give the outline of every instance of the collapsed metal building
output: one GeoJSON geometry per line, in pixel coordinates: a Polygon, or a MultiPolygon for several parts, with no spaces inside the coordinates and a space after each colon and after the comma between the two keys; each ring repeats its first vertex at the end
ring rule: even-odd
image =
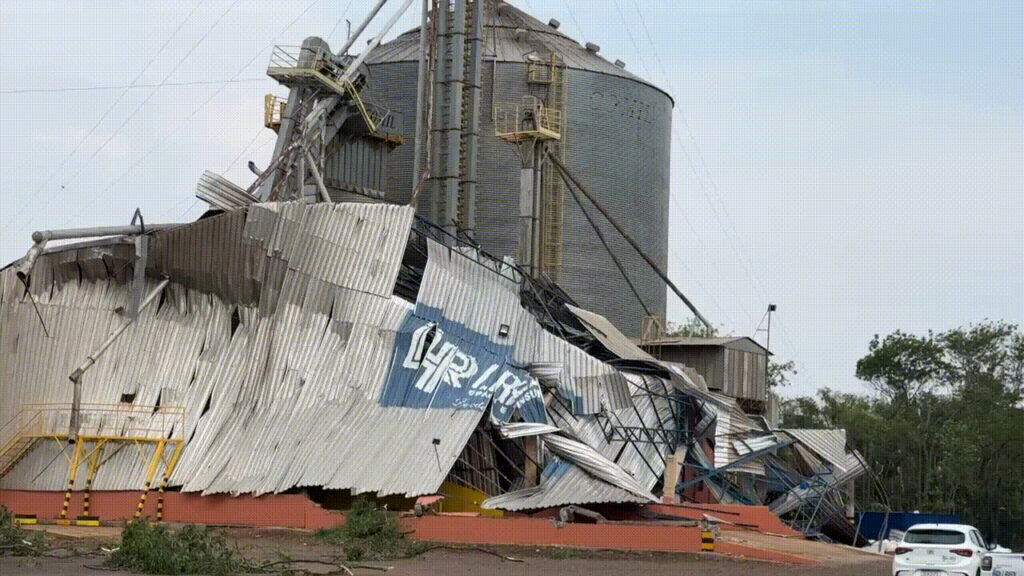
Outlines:
{"type": "MultiPolygon", "coordinates": [[[[415,197],[434,175],[433,205],[448,214],[465,187],[442,188],[445,166],[432,171],[425,105],[418,108],[415,133],[424,171],[410,179],[408,200],[376,186],[391,178],[388,156],[405,139],[396,113],[369,96],[367,59],[401,13],[401,8],[359,56],[333,55],[322,41],[310,38],[299,50],[276,49],[267,73],[292,87],[287,102],[268,98],[268,119],[280,132],[272,162],[244,189],[211,172],[203,175],[195,194],[211,206],[203,218],[188,224],[147,225],[138,219],[122,227],[38,232],[26,257],[0,270],[0,489],[53,490],[163,490],[257,495],[309,488],[412,497],[469,490],[483,501],[475,509],[528,511],[576,505],[641,504],[666,499],[769,505],[808,533],[844,534],[846,485],[865,471],[861,458],[846,448],[844,435],[830,431],[783,430],[761,417],[745,413],[736,398],[715,390],[689,365],[657,359],[575,297],[542,268],[482,246],[485,233],[449,221],[417,213],[415,197]],[[380,159],[383,172],[348,170],[354,157],[380,159]]],[[[604,215],[640,259],[661,275],[657,260],[642,249],[563,164],[559,152],[529,134],[517,139],[550,165],[580,209],[604,215]]],[[[478,30],[490,3],[457,1],[451,14],[442,0],[426,13],[424,30],[448,29],[438,22],[454,14],[478,30]]],[[[542,105],[517,112],[513,129],[535,133],[542,105]]],[[[495,5],[495,18],[520,17],[495,5]]],[[[622,307],[607,294],[602,309],[622,307]]]]}

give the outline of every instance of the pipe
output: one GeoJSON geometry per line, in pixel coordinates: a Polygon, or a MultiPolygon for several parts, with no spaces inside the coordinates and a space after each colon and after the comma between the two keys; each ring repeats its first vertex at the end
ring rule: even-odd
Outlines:
{"type": "Polygon", "coordinates": [[[479,128],[482,73],[482,33],[484,0],[474,0],[472,4],[472,15],[470,37],[470,64],[469,73],[470,93],[468,129],[466,136],[466,149],[464,186],[466,206],[466,221],[462,224],[471,237],[475,237],[476,202],[478,170],[479,128]]]}
{"type": "Polygon", "coordinates": [[[426,103],[426,86],[427,64],[428,24],[430,0],[422,0],[422,7],[419,46],[419,57],[417,79],[417,91],[415,136],[413,158],[413,171],[411,204],[414,208],[417,202],[416,189],[419,184],[421,174],[423,149],[424,126],[425,122],[424,114],[426,103]]]}
{"type": "Polygon", "coordinates": [[[445,67],[447,62],[448,40],[448,8],[451,0],[438,0],[435,7],[436,48],[435,53],[433,98],[431,111],[433,116],[431,132],[431,168],[430,172],[432,199],[431,217],[435,225],[444,226],[444,218],[441,212],[441,184],[442,140],[441,136],[444,130],[442,125],[444,112],[445,93],[445,67]]]}
{"type": "Polygon", "coordinates": [[[612,249],[598,225],[585,208],[573,186],[570,186],[566,181],[566,186],[571,194],[576,204],[579,208],[613,261],[647,316],[653,316],[650,310],[640,295],[637,288],[629,277],[623,264],[612,249]]]}
{"type": "Polygon", "coordinates": [[[623,237],[651,267],[656,273],[706,327],[710,331],[712,327],[711,323],[700,313],[694,305],[671,280],[656,262],[647,255],[637,243],[618,223],[588,190],[574,177],[557,157],[549,152],[547,157],[556,167],[568,185],[572,184],[588,198],[591,202],[623,237]]]}
{"type": "Polygon", "coordinates": [[[368,56],[380,43],[385,35],[395,24],[408,8],[414,0],[406,0],[385,24],[381,31],[369,42],[367,46],[353,62],[349,65],[339,81],[342,84],[349,81],[368,56]]]}
{"type": "Polygon", "coordinates": [[[379,1],[370,12],[367,17],[363,20],[354,32],[350,32],[346,42],[337,54],[340,56],[345,56],[355,41],[363,32],[368,25],[377,14],[386,2],[388,0],[379,0],[379,1]]]}
{"type": "Polygon", "coordinates": [[[16,268],[15,274],[27,287],[32,269],[49,241],[54,241],[95,237],[136,235],[148,232],[170,229],[182,226],[182,224],[154,224],[150,225],[136,225],[103,227],[36,231],[32,233],[33,245],[16,268]]]}
{"type": "MultiPolygon", "coordinates": [[[[118,328],[111,332],[95,351],[88,355],[84,363],[74,370],[69,377],[74,386],[69,433],[69,441],[74,442],[78,435],[81,400],[81,380],[84,373],[92,367],[103,353],[134,323],[135,319],[130,319],[118,328]]],[[[141,303],[139,307],[140,314],[164,289],[170,283],[170,279],[164,278],[141,303]]]]}
{"type": "Polygon", "coordinates": [[[446,165],[445,176],[446,198],[444,227],[453,235],[457,234],[460,224],[458,216],[462,134],[463,112],[463,93],[465,79],[466,0],[454,0],[452,30],[449,40],[451,56],[451,67],[449,77],[449,104],[446,165]]]}
{"type": "Polygon", "coordinates": [[[316,166],[314,159],[308,148],[303,147],[303,150],[307,165],[309,170],[312,174],[323,202],[331,203],[332,201],[320,173],[316,166]]]}

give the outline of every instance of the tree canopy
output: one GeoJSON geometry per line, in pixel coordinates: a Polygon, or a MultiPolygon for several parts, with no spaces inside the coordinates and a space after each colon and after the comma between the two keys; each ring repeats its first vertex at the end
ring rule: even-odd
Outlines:
{"type": "Polygon", "coordinates": [[[875,336],[869,344],[867,354],[856,363],[856,375],[873,389],[871,394],[844,393],[825,388],[817,396],[788,399],[782,406],[783,427],[834,427],[846,429],[849,445],[863,454],[874,474],[861,480],[860,508],[957,513],[964,521],[975,525],[993,539],[1019,547],[1024,545],[1024,357],[1024,333],[1017,326],[1003,322],[990,321],[924,336],[897,331],[884,337],[875,336]],[[866,495],[886,494],[869,500],[866,495]]]}

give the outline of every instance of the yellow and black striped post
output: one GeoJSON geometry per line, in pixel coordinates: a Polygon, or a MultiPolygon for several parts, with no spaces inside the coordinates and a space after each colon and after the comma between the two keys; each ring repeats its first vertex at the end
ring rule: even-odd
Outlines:
{"type": "Polygon", "coordinates": [[[701,550],[703,552],[714,552],[715,548],[715,542],[714,533],[710,530],[706,528],[702,529],[701,538],[702,539],[701,550]]]}
{"type": "Polygon", "coordinates": [[[163,522],[164,495],[167,483],[168,483],[168,475],[165,473],[158,489],[158,494],[156,506],[156,522],[163,522]]]}
{"type": "Polygon", "coordinates": [[[91,488],[100,463],[103,442],[99,441],[88,456],[89,464],[88,474],[84,485],[82,514],[77,517],[76,521],[76,525],[97,526],[99,525],[98,517],[90,516],[91,502],[91,488]]]}
{"type": "Polygon", "coordinates": [[[134,517],[137,520],[141,519],[143,514],[145,503],[159,464],[162,460],[162,456],[165,445],[164,440],[157,443],[154,455],[150,462],[146,477],[134,517]]]}
{"type": "Polygon", "coordinates": [[[76,441],[74,455],[69,465],[68,483],[62,505],[62,510],[57,523],[63,525],[70,525],[70,521],[68,517],[70,502],[78,468],[81,460],[82,442],[76,441]]]}
{"type": "Polygon", "coordinates": [[[37,524],[37,518],[35,514],[14,514],[14,523],[18,525],[33,525],[37,524]]]}
{"type": "Polygon", "coordinates": [[[175,467],[183,447],[183,442],[177,442],[170,461],[166,464],[164,473],[158,491],[156,518],[156,522],[162,522],[164,513],[164,494],[169,481],[170,476],[175,467]]]}

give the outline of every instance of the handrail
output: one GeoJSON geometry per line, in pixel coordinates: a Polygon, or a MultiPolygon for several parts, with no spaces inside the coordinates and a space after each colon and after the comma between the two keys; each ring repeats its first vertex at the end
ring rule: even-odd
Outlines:
{"type": "MultiPolygon", "coordinates": [[[[80,436],[103,436],[112,439],[163,439],[180,440],[183,436],[185,408],[174,406],[142,406],[125,403],[110,404],[96,403],[83,403],[80,407],[80,436]]],[[[0,427],[0,439],[3,443],[1,455],[26,436],[42,437],[67,435],[72,409],[71,404],[48,403],[44,404],[24,404],[12,419],[0,427]]]]}

